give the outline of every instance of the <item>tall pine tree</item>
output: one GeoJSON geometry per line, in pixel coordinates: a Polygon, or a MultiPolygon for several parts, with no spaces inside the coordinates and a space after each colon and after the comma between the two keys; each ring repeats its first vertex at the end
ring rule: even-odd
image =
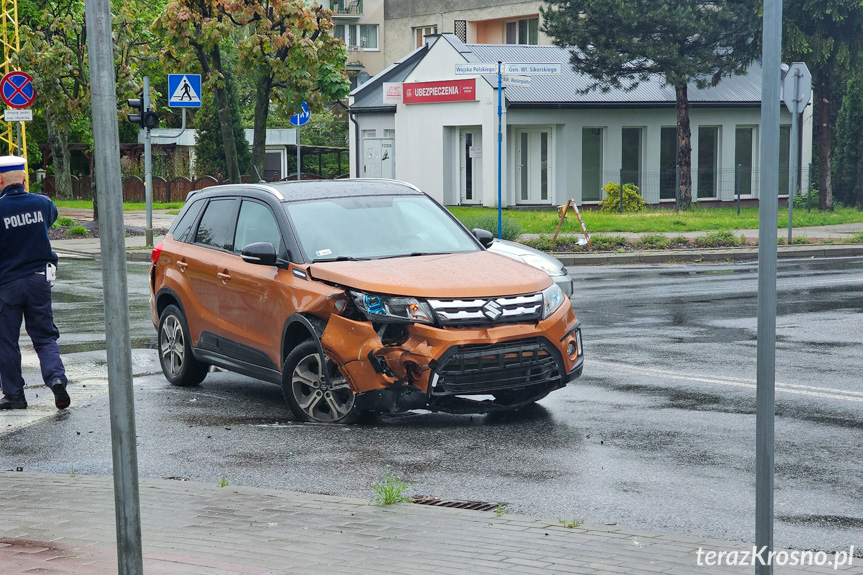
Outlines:
{"type": "Polygon", "coordinates": [[[571,48],[570,62],[574,70],[588,75],[595,81],[589,89],[634,88],[641,82],[658,76],[675,89],[677,118],[677,156],[680,169],[680,198],[683,205],[691,203],[692,184],[691,167],[691,136],[687,88],[691,82],[700,87],[718,84],[722,77],[743,72],[757,56],[761,25],[754,3],[750,0],[731,0],[708,2],[700,0],[682,0],[671,2],[662,0],[548,0],[549,8],[541,8],[544,30],[560,47],[571,48]]]}

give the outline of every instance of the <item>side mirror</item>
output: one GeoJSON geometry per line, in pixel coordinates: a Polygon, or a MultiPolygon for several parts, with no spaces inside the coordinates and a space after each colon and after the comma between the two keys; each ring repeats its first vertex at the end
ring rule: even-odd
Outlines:
{"type": "Polygon", "coordinates": [[[490,247],[494,239],[493,234],[486,230],[477,228],[472,230],[472,232],[482,245],[486,248],[490,247]]]}
{"type": "Polygon", "coordinates": [[[277,261],[277,256],[275,248],[270,242],[258,242],[247,245],[241,250],[241,256],[244,261],[249,263],[263,265],[275,265],[277,261]]]}

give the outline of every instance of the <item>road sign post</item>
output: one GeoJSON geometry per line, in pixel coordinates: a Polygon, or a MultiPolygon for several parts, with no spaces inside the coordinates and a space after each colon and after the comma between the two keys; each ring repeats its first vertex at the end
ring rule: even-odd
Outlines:
{"type": "Polygon", "coordinates": [[[310,121],[311,115],[310,111],[306,102],[303,102],[301,107],[302,111],[289,117],[290,124],[297,126],[296,132],[297,158],[297,180],[301,180],[301,152],[300,127],[310,121]]]}
{"type": "Polygon", "coordinates": [[[792,115],[792,121],[789,166],[788,215],[788,245],[792,244],[792,228],[793,200],[794,192],[800,187],[797,179],[799,160],[799,153],[798,149],[800,125],[798,119],[804,110],[810,99],[811,87],[811,75],[804,62],[794,62],[786,74],[783,89],[784,102],[787,108],[792,115]]]}
{"type": "Polygon", "coordinates": [[[549,75],[562,73],[562,63],[506,63],[499,61],[495,62],[456,64],[455,69],[455,75],[486,75],[497,74],[498,114],[497,202],[498,212],[498,239],[502,238],[502,115],[503,108],[502,101],[503,86],[529,88],[531,84],[530,75],[549,75]]]}

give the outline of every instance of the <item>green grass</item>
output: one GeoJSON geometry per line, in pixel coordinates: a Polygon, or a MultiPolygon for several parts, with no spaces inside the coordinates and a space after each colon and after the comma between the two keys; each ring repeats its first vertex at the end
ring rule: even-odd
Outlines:
{"type": "MultiPolygon", "coordinates": [[[[757,208],[743,208],[739,216],[735,208],[711,208],[695,207],[690,210],[676,213],[672,210],[660,210],[651,208],[639,213],[618,214],[584,210],[582,214],[588,233],[603,232],[626,232],[641,233],[759,229],[759,212],[757,208]]],[[[502,212],[520,227],[521,233],[553,234],[559,221],[559,217],[555,209],[539,211],[515,210],[507,209],[502,212]]],[[[794,210],[793,227],[804,227],[863,222],[863,212],[852,208],[838,208],[833,212],[794,210]]],[[[461,221],[477,220],[490,212],[497,214],[495,209],[457,206],[448,208],[461,221]]],[[[561,233],[582,233],[578,221],[573,213],[569,213],[561,229],[561,233]]],[[[787,227],[787,210],[779,210],[777,228],[787,227]]]]}
{"type": "Polygon", "coordinates": [[[405,491],[409,489],[410,485],[391,472],[384,470],[382,474],[382,480],[373,484],[373,488],[377,495],[371,501],[381,505],[388,505],[400,502],[410,502],[411,498],[405,495],[405,491]]]}
{"type": "MultiPolygon", "coordinates": [[[[55,200],[54,202],[57,207],[93,210],[93,202],[84,200],[55,200]]],[[[169,202],[165,203],[159,202],[153,202],[153,209],[180,209],[184,204],[184,202],[169,202]]],[[[147,206],[142,202],[124,202],[123,207],[124,211],[131,210],[144,210],[147,206]]]]}

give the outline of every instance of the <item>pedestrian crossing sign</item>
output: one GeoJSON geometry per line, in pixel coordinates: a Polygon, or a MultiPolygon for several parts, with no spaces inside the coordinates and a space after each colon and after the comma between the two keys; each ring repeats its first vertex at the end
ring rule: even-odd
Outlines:
{"type": "Polygon", "coordinates": [[[184,107],[197,108],[201,107],[201,76],[198,74],[168,74],[168,81],[169,107],[184,107]]]}

